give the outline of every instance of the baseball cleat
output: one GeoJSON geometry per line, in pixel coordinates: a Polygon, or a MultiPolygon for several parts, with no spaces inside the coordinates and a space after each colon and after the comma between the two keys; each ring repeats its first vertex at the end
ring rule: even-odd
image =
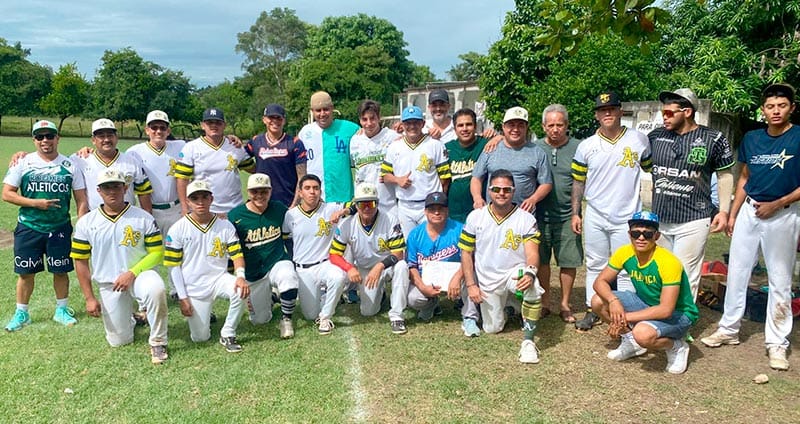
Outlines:
{"type": "Polygon", "coordinates": [[[237,341],[235,336],[231,336],[229,337],[221,337],[219,341],[225,348],[227,352],[232,353],[237,353],[242,351],[242,347],[237,341]]]}
{"type": "Polygon", "coordinates": [[[395,321],[391,321],[390,326],[391,324],[391,330],[393,334],[403,334],[407,333],[407,329],[404,320],[393,320],[395,321]]]}
{"type": "Polygon", "coordinates": [[[331,334],[334,327],[335,327],[333,323],[330,319],[326,318],[320,318],[318,321],[318,331],[320,335],[327,335],[331,334]]]}
{"type": "Polygon", "coordinates": [[[165,345],[161,345],[157,346],[150,346],[151,354],[151,362],[154,364],[161,364],[167,360],[168,356],[167,349],[165,345]]]}
{"type": "Polygon", "coordinates": [[[283,339],[288,339],[294,337],[294,331],[292,322],[291,318],[283,317],[280,321],[279,325],[280,331],[280,337],[283,339]]]}

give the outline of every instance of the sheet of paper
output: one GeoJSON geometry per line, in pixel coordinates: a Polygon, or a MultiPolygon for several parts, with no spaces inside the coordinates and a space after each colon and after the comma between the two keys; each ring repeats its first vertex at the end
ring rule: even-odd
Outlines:
{"type": "Polygon", "coordinates": [[[460,262],[430,261],[423,261],[422,266],[422,279],[424,284],[433,286],[434,285],[439,286],[442,292],[447,292],[450,281],[455,273],[459,270],[461,266],[460,262]]]}

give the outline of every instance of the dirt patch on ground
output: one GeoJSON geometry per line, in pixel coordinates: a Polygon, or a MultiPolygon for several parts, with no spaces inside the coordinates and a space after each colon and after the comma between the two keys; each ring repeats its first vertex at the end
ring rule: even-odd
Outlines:
{"type": "Polygon", "coordinates": [[[6,230],[0,229],[0,248],[9,248],[13,247],[14,236],[12,232],[6,230]]]}

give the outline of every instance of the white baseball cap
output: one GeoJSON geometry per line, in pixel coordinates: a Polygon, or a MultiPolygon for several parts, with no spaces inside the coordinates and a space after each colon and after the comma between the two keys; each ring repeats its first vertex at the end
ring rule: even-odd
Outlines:
{"type": "Polygon", "coordinates": [[[147,114],[146,119],[145,125],[149,125],[153,121],[162,121],[168,124],[170,122],[167,114],[160,110],[153,110],[147,114]]]}
{"type": "Polygon", "coordinates": [[[109,183],[121,183],[126,184],[127,182],[125,177],[123,173],[119,170],[113,167],[110,167],[103,171],[98,175],[97,182],[98,186],[109,183]]]}
{"type": "Polygon", "coordinates": [[[367,201],[374,201],[378,200],[378,195],[376,186],[374,184],[363,182],[356,186],[355,190],[355,194],[353,200],[354,202],[367,201]]]}
{"type": "Polygon", "coordinates": [[[249,176],[247,186],[248,190],[264,188],[271,188],[271,180],[269,176],[265,174],[261,173],[256,173],[249,176]]]}
{"type": "Polygon", "coordinates": [[[188,197],[197,192],[204,192],[213,193],[210,185],[207,181],[201,180],[193,180],[187,187],[187,197],[188,197]]]}
{"type": "Polygon", "coordinates": [[[521,107],[517,106],[511,108],[506,111],[503,119],[503,123],[513,120],[522,120],[528,123],[528,111],[521,107]]]}
{"type": "Polygon", "coordinates": [[[113,122],[109,119],[105,118],[103,118],[93,121],[92,126],[92,134],[100,130],[105,129],[111,129],[115,131],[117,130],[113,122]]]}

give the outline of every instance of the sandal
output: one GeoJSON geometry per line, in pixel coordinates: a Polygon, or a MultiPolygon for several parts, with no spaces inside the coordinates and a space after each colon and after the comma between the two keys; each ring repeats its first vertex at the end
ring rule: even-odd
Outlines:
{"type": "Polygon", "coordinates": [[[539,319],[543,319],[551,314],[551,312],[548,307],[543,307],[541,310],[539,319]]]}
{"type": "Polygon", "coordinates": [[[572,310],[564,310],[560,311],[560,316],[563,322],[568,323],[574,323],[576,320],[574,316],[571,311],[572,310]]]}

